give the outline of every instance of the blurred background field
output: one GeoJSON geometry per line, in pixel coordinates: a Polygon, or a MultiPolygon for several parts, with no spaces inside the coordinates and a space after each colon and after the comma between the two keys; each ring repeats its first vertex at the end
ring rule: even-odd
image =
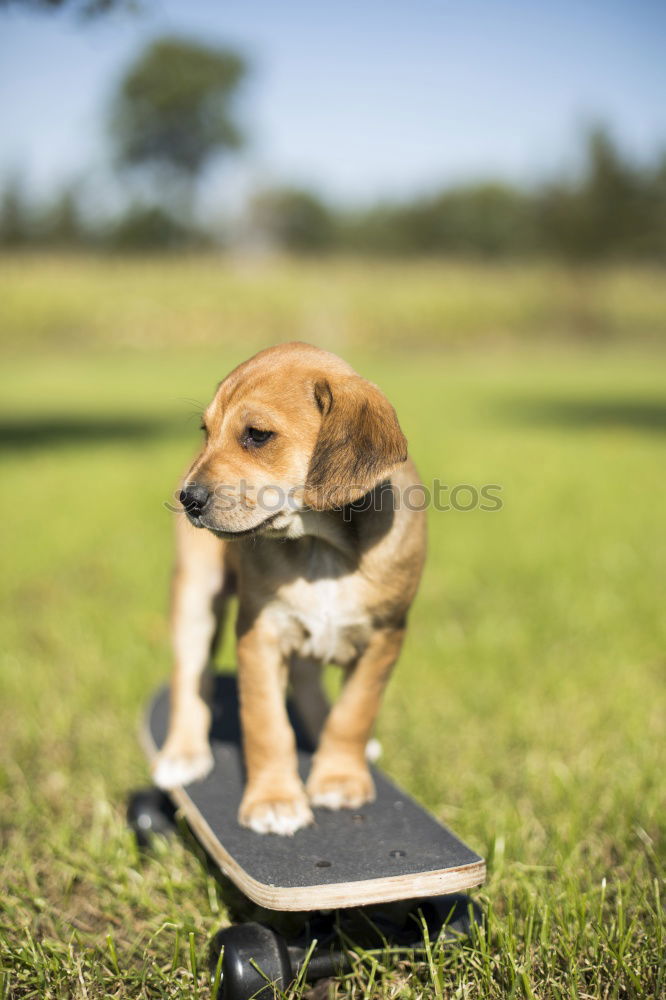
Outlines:
{"type": "MultiPolygon", "coordinates": [[[[177,842],[140,856],[123,822],[126,791],[148,778],[135,734],[142,704],[170,669],[167,614],[173,515],[165,507],[200,440],[199,417],[220,378],[253,352],[275,342],[302,338],[343,355],[393,401],[425,483],[499,487],[502,510],[429,510],[429,558],[404,649],[378,725],[387,769],[488,859],[488,882],[478,895],[489,915],[488,932],[459,953],[437,948],[431,960],[359,955],[353,974],[326,988],[337,997],[657,998],[665,987],[663,906],[666,703],[666,462],[666,212],[660,7],[548,5],[532,18],[517,0],[501,13],[483,3],[485,34],[468,12],[418,1],[419,18],[397,10],[368,24],[372,5],[314,16],[306,6],[219,9],[206,1],[129,14],[124,4],[61,0],[50,20],[39,3],[0,0],[3,52],[0,103],[8,142],[0,188],[0,444],[4,570],[0,584],[0,998],[210,997],[206,940],[228,917],[224,893],[199,859],[177,842]],[[187,162],[169,127],[156,146],[136,145],[137,132],[117,132],[119,106],[132,116],[150,90],[154,113],[171,78],[198,101],[201,64],[212,67],[219,117],[207,154],[187,162]],[[236,103],[236,83],[256,68],[270,101],[264,107],[265,161],[240,136],[260,128],[250,112],[261,86],[236,103]],[[586,96],[611,124],[563,138],[586,96]],[[340,54],[346,59],[348,91],[338,94],[340,54]],[[108,145],[85,145],[91,120],[108,145]],[[534,168],[520,172],[517,139],[534,168]]],[[[233,643],[228,636],[218,661],[233,666],[233,643]]]]}
{"type": "Polygon", "coordinates": [[[266,260],[200,255],[169,257],[99,257],[58,255],[5,257],[0,268],[0,315],[5,353],[172,348],[245,345],[251,351],[278,340],[307,339],[330,349],[410,352],[446,349],[497,349],[573,343],[592,348],[611,345],[663,349],[666,332],[666,287],[663,270],[656,266],[618,265],[575,267],[566,264],[464,261],[282,258],[266,260]]]}
{"type": "MultiPolygon", "coordinates": [[[[502,511],[430,511],[430,556],[407,642],[380,720],[386,768],[489,859],[489,880],[480,897],[492,912],[488,942],[458,956],[436,953],[436,976],[417,959],[406,967],[380,957],[380,987],[370,983],[367,961],[337,987],[339,995],[432,996],[437,983],[443,995],[524,996],[658,996],[663,983],[660,891],[663,857],[664,647],[663,583],[666,564],[664,441],[666,414],[661,287],[655,272],[630,270],[580,275],[541,268],[284,263],[250,271],[210,259],[102,261],[44,257],[2,262],[3,389],[0,419],[3,446],[4,554],[0,712],[3,917],[0,950],[6,996],[191,996],[195,979],[206,997],[205,942],[225,917],[224,896],[198,862],[177,845],[140,859],[124,826],[124,794],[147,776],[135,735],[141,705],[170,667],[166,618],[173,516],[164,507],[199,440],[198,416],[220,377],[257,347],[295,335],[338,349],[394,401],[425,481],[501,485],[502,511]],[[574,291],[577,280],[588,283],[594,329],[566,326],[554,286],[574,291]],[[644,289],[652,295],[647,321],[637,319],[644,289]],[[402,315],[412,335],[398,339],[402,315]]],[[[232,665],[234,648],[228,640],[220,660],[232,665]]]]}

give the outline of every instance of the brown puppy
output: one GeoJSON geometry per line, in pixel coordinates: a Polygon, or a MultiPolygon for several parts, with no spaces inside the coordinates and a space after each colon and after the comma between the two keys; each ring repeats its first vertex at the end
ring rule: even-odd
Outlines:
{"type": "Polygon", "coordinates": [[[394,411],[381,392],[334,355],[303,343],[289,343],[260,352],[226,376],[204,416],[205,444],[189,471],[180,497],[188,516],[178,519],[178,554],[173,587],[173,640],[175,657],[170,731],[154,768],[155,783],[166,789],[203,777],[213,764],[208,743],[209,714],[202,682],[227,595],[238,592],[237,658],[247,784],[239,815],[240,822],[256,831],[289,834],[312,821],[311,804],[334,808],[359,806],[375,795],[365,755],[384,687],[400,651],[409,608],[419,581],[425,553],[425,521],[417,476],[394,411]],[[323,728],[306,788],[298,777],[294,736],[285,711],[285,691],[290,675],[296,699],[306,708],[313,731],[323,728]],[[318,682],[322,664],[336,663],[346,671],[346,684],[329,714],[318,682]]]}

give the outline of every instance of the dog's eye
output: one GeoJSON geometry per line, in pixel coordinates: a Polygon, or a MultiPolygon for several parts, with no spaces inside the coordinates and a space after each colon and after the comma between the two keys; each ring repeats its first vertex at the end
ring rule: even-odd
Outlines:
{"type": "Polygon", "coordinates": [[[273,435],[272,431],[261,430],[254,427],[247,427],[245,430],[243,443],[247,447],[256,447],[261,446],[267,442],[273,435]]]}

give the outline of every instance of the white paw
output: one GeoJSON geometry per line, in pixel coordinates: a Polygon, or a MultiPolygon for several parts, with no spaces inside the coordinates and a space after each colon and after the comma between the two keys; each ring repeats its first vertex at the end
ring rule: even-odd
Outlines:
{"type": "MultiPolygon", "coordinates": [[[[318,807],[326,808],[330,810],[339,810],[344,807],[354,805],[354,803],[348,802],[343,792],[340,788],[331,788],[312,795],[310,800],[313,806],[318,807]]],[[[359,800],[358,805],[362,804],[359,800]]]]}
{"type": "Polygon", "coordinates": [[[164,790],[185,786],[202,779],[213,769],[214,761],[211,751],[207,750],[198,754],[188,755],[159,754],[153,768],[153,780],[156,786],[164,790]]]}
{"type": "Polygon", "coordinates": [[[313,806],[336,810],[344,808],[358,808],[375,798],[374,786],[370,772],[365,768],[340,774],[328,772],[315,766],[306,786],[310,801],[313,806]]]}
{"type": "Polygon", "coordinates": [[[367,760],[372,763],[374,763],[379,760],[383,752],[383,748],[381,742],[375,738],[371,738],[366,745],[365,755],[367,760]]]}
{"type": "Polygon", "coordinates": [[[242,808],[239,817],[241,824],[260,834],[272,833],[284,836],[291,836],[299,829],[309,825],[313,822],[313,815],[306,801],[292,801],[259,802],[252,806],[242,808]]]}

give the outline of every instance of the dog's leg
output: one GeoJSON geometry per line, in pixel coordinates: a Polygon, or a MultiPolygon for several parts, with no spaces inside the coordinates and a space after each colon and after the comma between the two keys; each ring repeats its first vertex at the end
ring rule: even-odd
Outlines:
{"type": "Polygon", "coordinates": [[[374,797],[374,787],[366,760],[366,748],[379,708],[383,690],[399,653],[404,635],[404,628],[383,629],[375,633],[353,669],[325,724],[307,785],[307,789],[311,802],[315,805],[336,809],[343,807],[357,808],[374,797]]]}
{"type": "MultiPolygon", "coordinates": [[[[294,656],[290,662],[290,678],[291,696],[310,742],[313,746],[317,745],[330,709],[330,703],[321,683],[322,675],[322,666],[320,662],[307,657],[294,656]]],[[[366,757],[369,762],[373,763],[379,760],[382,754],[382,745],[378,739],[370,737],[366,747],[366,757]]]]}
{"type": "Polygon", "coordinates": [[[316,746],[330,709],[330,705],[321,683],[322,667],[321,662],[312,658],[293,655],[290,661],[289,675],[291,696],[308,738],[314,747],[316,746]]]}
{"type": "Polygon", "coordinates": [[[259,619],[246,629],[239,628],[238,651],[238,674],[244,753],[247,776],[247,782],[239,812],[239,822],[257,832],[290,835],[313,820],[303,785],[298,774],[295,737],[287,716],[285,698],[288,670],[279,646],[279,637],[269,624],[259,619]]]}
{"type": "Polygon", "coordinates": [[[154,764],[153,779],[158,787],[166,789],[177,787],[202,778],[212,769],[213,761],[208,738],[210,714],[205,695],[206,669],[215,643],[224,605],[224,567],[223,544],[211,534],[195,528],[183,519],[178,528],[178,552],[172,587],[172,639],[174,659],[171,687],[171,710],[167,739],[154,764]]]}

